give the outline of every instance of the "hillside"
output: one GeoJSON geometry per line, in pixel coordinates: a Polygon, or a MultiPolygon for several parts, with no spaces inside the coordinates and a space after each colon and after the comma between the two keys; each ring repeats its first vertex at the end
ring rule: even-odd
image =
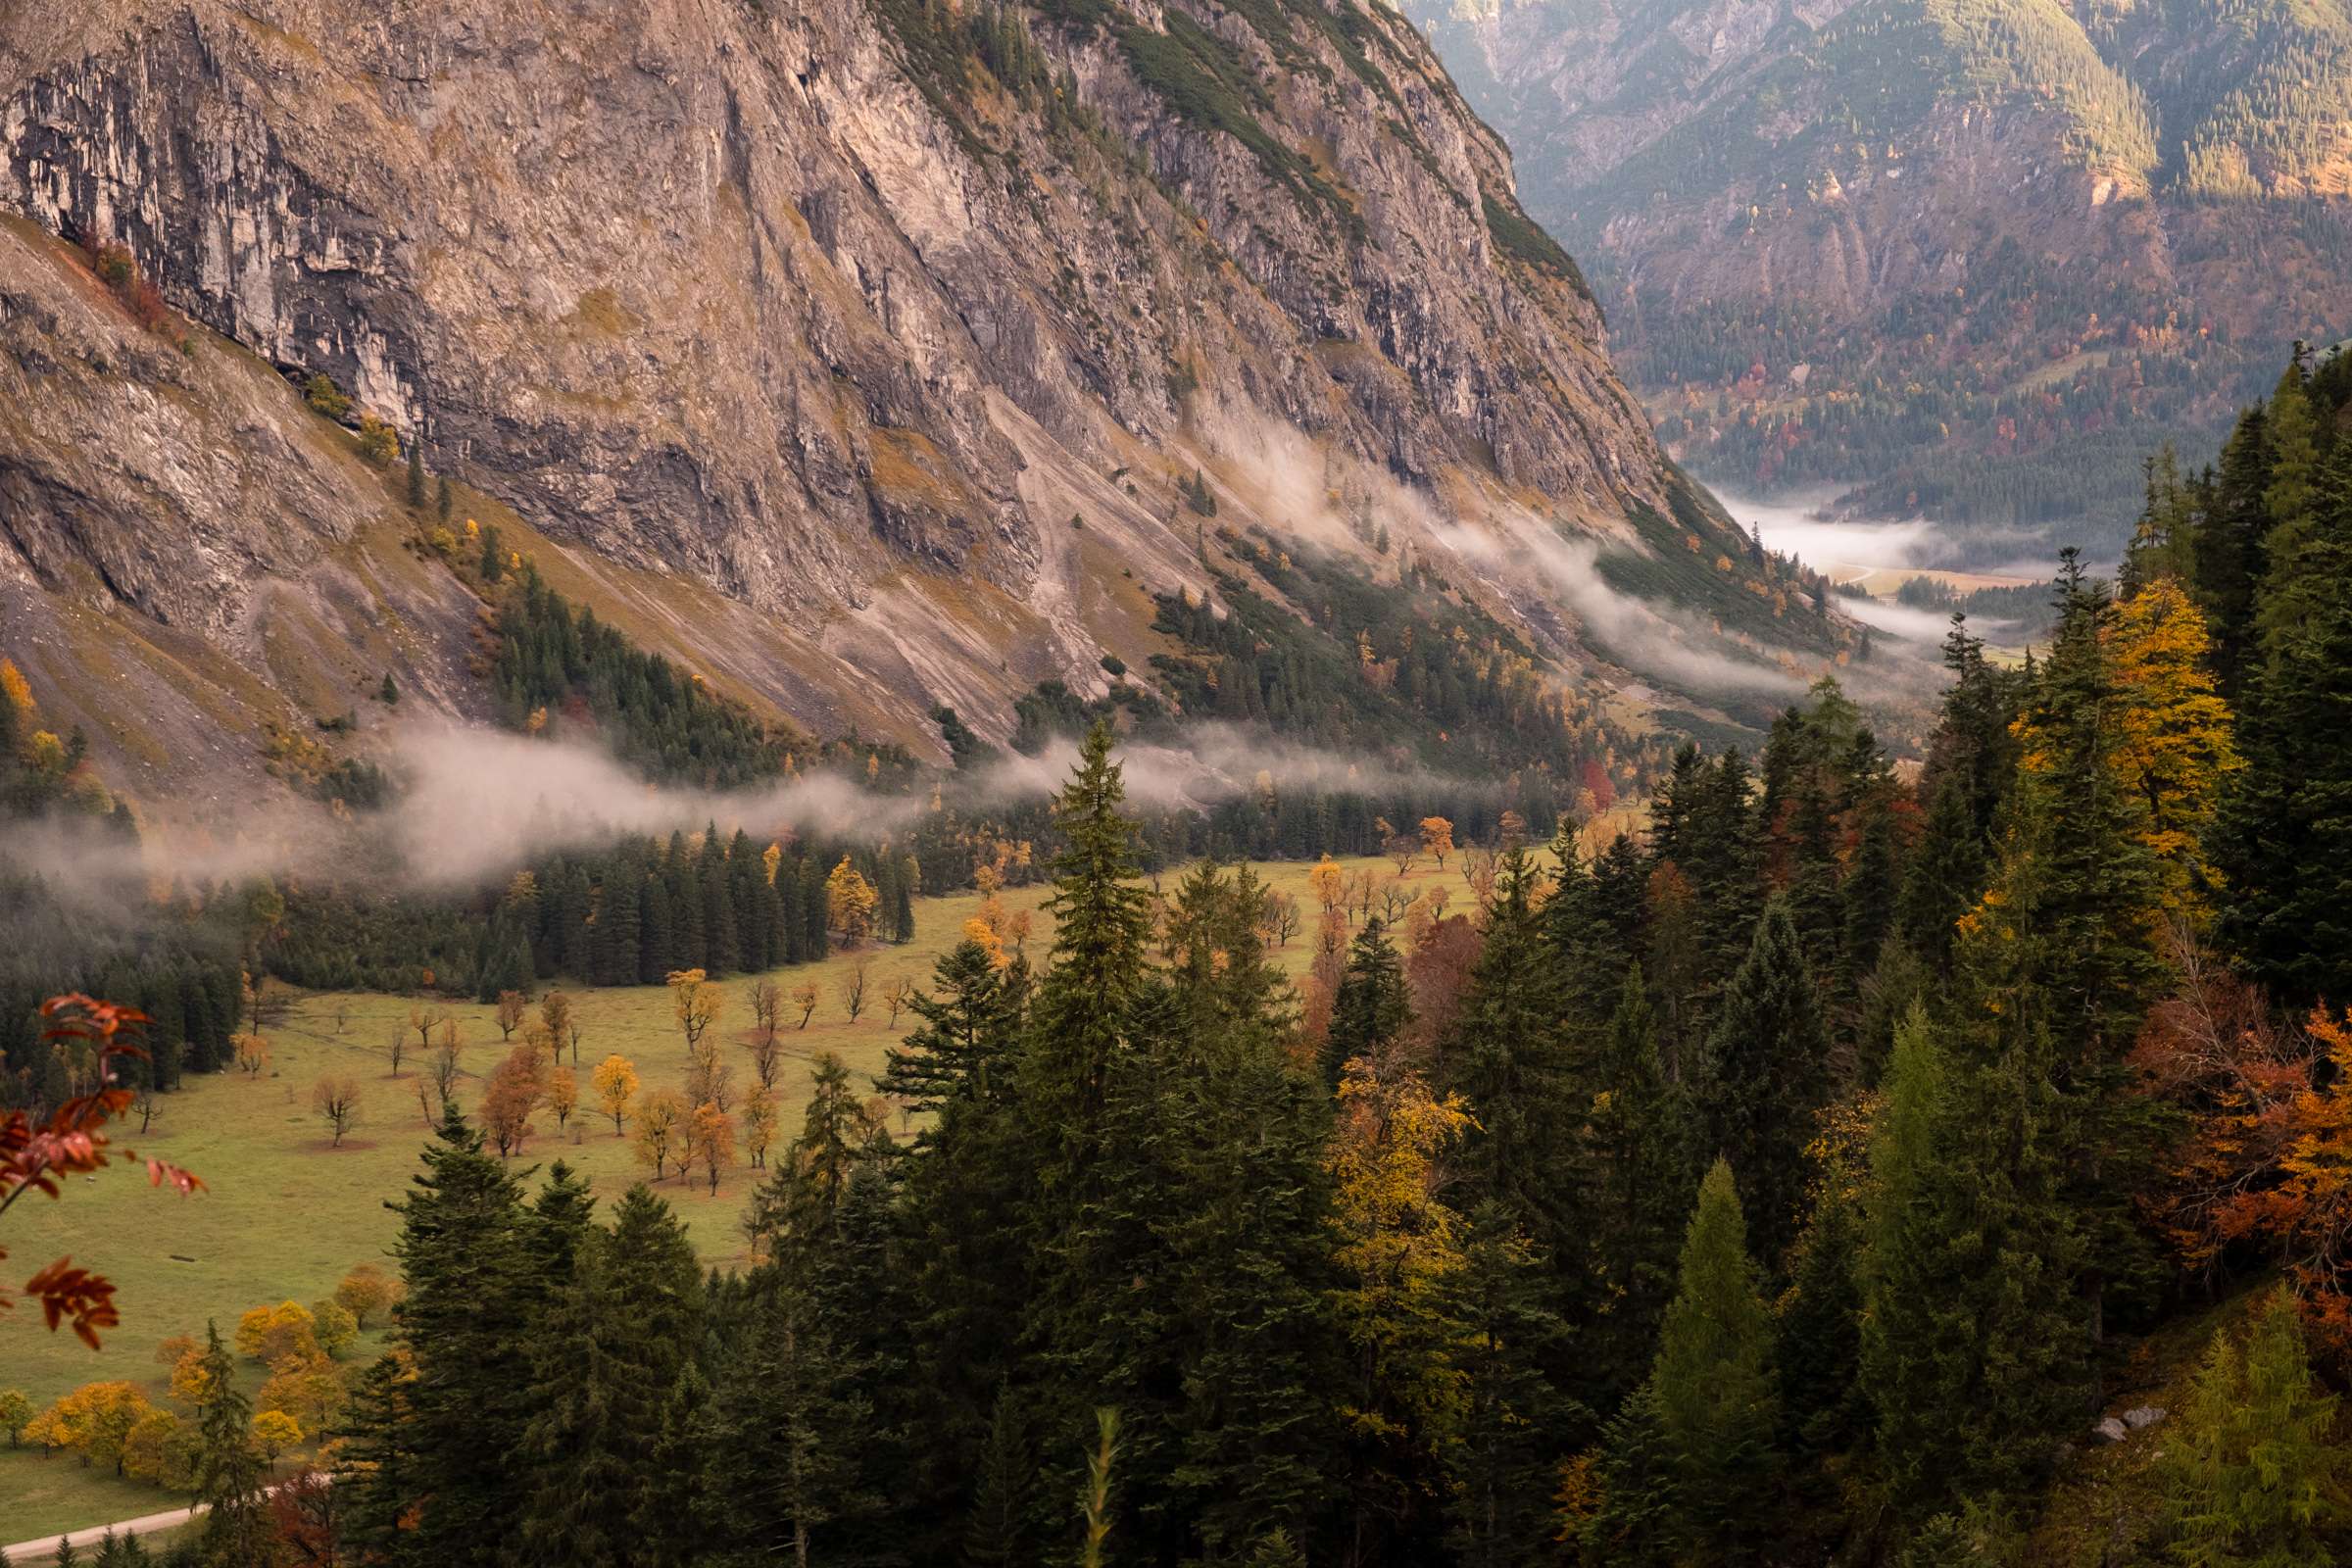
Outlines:
{"type": "Polygon", "coordinates": [[[1494,567],[1528,532],[1586,552],[1573,577],[1601,590],[1592,558],[1701,549],[1744,594],[1726,629],[1789,691],[1853,639],[1842,619],[1791,621],[1719,512],[1675,471],[1610,367],[1600,318],[1572,261],[1520,211],[1504,146],[1467,111],[1419,35],[1383,7],[1310,0],[1133,8],[1093,0],[950,11],[908,3],[568,8],[519,1],[383,26],[379,9],[328,0],[10,9],[0,28],[0,597],[8,651],[122,785],[147,800],[230,796],[259,778],[267,735],[348,711],[390,671],[417,709],[479,719],[492,706],[468,665],[479,605],[430,560],[431,509],[404,506],[401,454],[416,449],[427,479],[571,597],[768,721],[815,736],[877,736],[942,760],[941,704],[991,742],[1014,731],[1014,701],[1046,681],[1103,698],[1105,658],[1141,672],[1168,653],[1154,598],[1211,594],[1229,540],[1259,530],[1396,591],[1409,578],[1496,623],[1553,691],[1631,685],[1556,581],[1494,567]]]}
{"type": "MultiPolygon", "coordinates": [[[[1710,479],[1747,493],[1839,487],[1866,513],[2049,529],[2112,550],[2136,504],[2141,456],[2175,435],[2202,462],[2236,408],[2266,390],[2290,340],[2333,341],[2352,328],[2337,281],[2352,251],[2344,199],[2352,189],[2352,16],[2339,0],[2090,4],[2049,0],[1420,0],[1407,11],[1426,25],[1469,98],[1518,152],[1530,211],[1582,256],[1612,323],[1621,360],[1674,448],[1710,479]]],[[[1987,539],[1981,556],[2014,559],[2016,538],[1987,539]]]]}

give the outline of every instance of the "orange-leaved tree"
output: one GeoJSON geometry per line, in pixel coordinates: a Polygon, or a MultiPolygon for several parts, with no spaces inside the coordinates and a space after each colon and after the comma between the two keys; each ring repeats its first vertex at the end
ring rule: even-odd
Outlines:
{"type": "MultiPolygon", "coordinates": [[[[98,1089],[67,1101],[40,1123],[24,1110],[11,1110],[0,1123],[0,1216],[29,1190],[57,1199],[62,1177],[93,1172],[117,1159],[136,1160],[130,1149],[113,1149],[104,1125],[132,1102],[135,1094],[121,1083],[120,1067],[146,1053],[124,1035],[137,1033],[147,1020],[142,1012],[76,993],[50,998],[41,1004],[41,1015],[50,1021],[44,1035],[57,1049],[85,1051],[94,1060],[98,1089]]],[[[26,1283],[22,1294],[39,1302],[51,1331],[66,1321],[92,1349],[99,1347],[98,1330],[120,1325],[113,1284],[101,1275],[74,1266],[70,1254],[45,1267],[26,1283]]],[[[151,1186],[169,1183],[185,1195],[203,1185],[195,1176],[166,1160],[145,1160],[151,1186]]],[[[13,1293],[0,1286],[0,1311],[13,1305],[13,1293]]]]}

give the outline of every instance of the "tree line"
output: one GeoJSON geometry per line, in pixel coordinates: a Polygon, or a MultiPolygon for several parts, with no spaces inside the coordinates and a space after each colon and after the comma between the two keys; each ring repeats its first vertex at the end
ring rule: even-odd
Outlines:
{"type": "Polygon", "coordinates": [[[1318,873],[1314,964],[1295,988],[1269,957],[1262,892],[1248,873],[1202,864],[1154,901],[1103,730],[1056,803],[1053,947],[1042,964],[974,940],[945,956],[875,1090],[921,1112],[902,1140],[835,1073],[760,1190],[749,1271],[705,1277],[673,1217],[640,1194],[599,1223],[554,1181],[530,1192],[453,1117],[403,1210],[409,1301],[339,1463],[351,1541],[368,1561],[989,1562],[1741,1563],[1836,1549],[1914,1564],[2008,1559],[2041,1491],[2091,1430],[2135,1340],[2237,1278],[2286,1270],[2215,1343],[2163,1442],[2164,1503],[2134,1544],[2203,1560],[2322,1560],[2344,1542],[2347,1457],[2325,1382],[2347,1365],[2342,1164],[2313,1152],[2352,1146],[2335,1073],[2352,1064],[2352,1024],[2318,1004],[2352,980],[2352,952],[2328,910],[2352,862],[2336,822],[2352,620],[2352,443],[2328,435],[2344,397],[2328,369],[2290,372],[2257,524],[2220,505],[2150,509],[2116,585],[2064,561],[2048,648],[2003,666],[1956,622],[1950,688],[1919,776],[1901,776],[1834,686],[1782,716],[1758,760],[1684,749],[1658,788],[1647,832],[1592,854],[1506,838],[1471,909],[1428,898],[1374,915],[1318,873]]]}

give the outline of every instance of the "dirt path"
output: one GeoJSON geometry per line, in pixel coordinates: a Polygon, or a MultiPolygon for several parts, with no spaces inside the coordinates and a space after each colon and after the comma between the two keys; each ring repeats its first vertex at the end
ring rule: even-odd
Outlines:
{"type": "MultiPolygon", "coordinates": [[[[117,1536],[143,1536],[170,1529],[188,1522],[199,1510],[192,1506],[65,1533],[62,1537],[78,1551],[96,1548],[110,1530],[117,1536]]],[[[29,1563],[48,1560],[57,1550],[59,1536],[24,1542],[0,1547],[0,1564],[29,1563]]]]}

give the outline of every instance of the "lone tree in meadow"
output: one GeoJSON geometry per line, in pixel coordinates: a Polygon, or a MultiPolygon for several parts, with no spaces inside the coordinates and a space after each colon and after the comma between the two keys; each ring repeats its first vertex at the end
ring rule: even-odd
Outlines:
{"type": "Polygon", "coordinates": [[[672,996],[674,1014],[684,1036],[689,1053],[693,1053],[723,1011],[725,1000],[724,991],[709,981],[703,968],[694,968],[669,972],[666,980],[672,996]]]}
{"type": "Polygon", "coordinates": [[[356,1121],[360,1106],[360,1090],[356,1081],[348,1077],[325,1076],[318,1080],[313,1093],[313,1107],[330,1124],[333,1147],[339,1148],[343,1136],[356,1121]]]}

